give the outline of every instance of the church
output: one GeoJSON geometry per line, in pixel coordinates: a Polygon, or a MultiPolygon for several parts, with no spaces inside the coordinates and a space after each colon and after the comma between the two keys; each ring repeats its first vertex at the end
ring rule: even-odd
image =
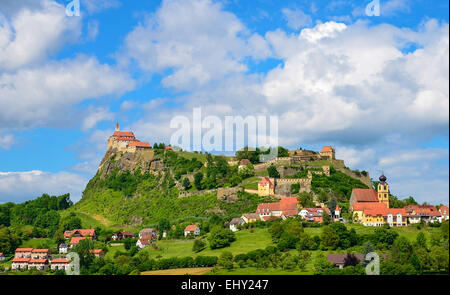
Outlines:
{"type": "Polygon", "coordinates": [[[139,150],[151,149],[151,145],[147,142],[143,142],[137,139],[136,138],[133,132],[129,131],[120,131],[119,123],[117,123],[115,127],[115,131],[112,136],[109,137],[108,142],[108,149],[116,149],[122,152],[128,152],[133,153],[139,150]]]}

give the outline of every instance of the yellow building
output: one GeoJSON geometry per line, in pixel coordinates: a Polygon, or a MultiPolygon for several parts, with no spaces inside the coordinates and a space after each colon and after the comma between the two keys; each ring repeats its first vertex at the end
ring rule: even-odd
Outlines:
{"type": "Polygon", "coordinates": [[[378,185],[378,191],[377,189],[379,203],[380,202],[386,204],[387,208],[389,208],[389,186],[386,181],[387,179],[385,175],[384,177],[383,173],[379,178],[380,182],[378,185]]]}
{"type": "Polygon", "coordinates": [[[263,178],[258,184],[258,195],[261,196],[273,196],[274,194],[274,189],[275,187],[273,183],[269,177],[263,177],[263,178]]]}
{"type": "Polygon", "coordinates": [[[258,220],[260,220],[260,215],[257,213],[249,213],[247,214],[243,214],[241,218],[243,219],[245,223],[250,223],[254,222],[258,220]]]}

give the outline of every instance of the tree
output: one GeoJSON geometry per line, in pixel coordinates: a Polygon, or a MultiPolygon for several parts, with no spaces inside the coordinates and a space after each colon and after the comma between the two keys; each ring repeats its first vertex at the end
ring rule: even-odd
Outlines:
{"type": "Polygon", "coordinates": [[[194,181],[195,187],[199,190],[203,189],[202,188],[203,173],[201,172],[197,172],[194,176],[194,181]]]}
{"type": "Polygon", "coordinates": [[[280,178],[280,175],[278,171],[274,165],[270,165],[267,169],[269,177],[274,178],[280,178]]]}
{"type": "Polygon", "coordinates": [[[425,234],[423,232],[419,232],[416,238],[416,246],[419,247],[426,249],[427,249],[427,242],[425,234]]]}
{"type": "Polygon", "coordinates": [[[363,263],[362,261],[363,266],[367,265],[370,261],[367,261],[366,258],[368,253],[376,252],[375,251],[375,250],[370,242],[366,242],[364,246],[363,257],[363,263]]]}
{"type": "Polygon", "coordinates": [[[218,261],[218,264],[223,267],[229,270],[233,268],[233,255],[232,253],[228,251],[223,251],[218,261]]]}
{"type": "Polygon", "coordinates": [[[192,250],[193,252],[197,253],[203,250],[204,248],[205,250],[206,245],[205,241],[201,239],[195,239],[194,242],[192,250]]]}
{"type": "Polygon", "coordinates": [[[337,205],[337,201],[335,197],[332,197],[328,203],[328,207],[332,216],[334,217],[334,213],[337,205]]]}
{"type": "Polygon", "coordinates": [[[211,232],[209,237],[208,237],[210,248],[213,249],[223,248],[229,246],[232,242],[236,240],[236,238],[234,232],[228,229],[224,229],[217,227],[211,231],[211,232]]]}
{"type": "Polygon", "coordinates": [[[325,248],[333,250],[336,249],[339,243],[339,237],[335,230],[329,226],[325,226],[323,229],[322,234],[322,239],[321,237],[322,243],[322,244],[325,248]]]}
{"type": "Polygon", "coordinates": [[[189,190],[192,187],[190,182],[188,178],[186,176],[183,180],[183,183],[182,184],[185,190],[189,190]]]}
{"type": "Polygon", "coordinates": [[[331,219],[328,213],[324,210],[322,213],[322,223],[325,225],[327,225],[331,223],[331,219]]]}
{"type": "Polygon", "coordinates": [[[74,247],[74,251],[79,254],[80,260],[80,266],[85,269],[88,268],[94,259],[94,255],[89,251],[93,249],[92,241],[91,240],[86,238],[79,241],[79,243],[74,247]]]}
{"type": "Polygon", "coordinates": [[[313,195],[310,193],[306,192],[301,192],[297,198],[302,207],[307,208],[315,207],[315,204],[313,200],[313,195]]]}

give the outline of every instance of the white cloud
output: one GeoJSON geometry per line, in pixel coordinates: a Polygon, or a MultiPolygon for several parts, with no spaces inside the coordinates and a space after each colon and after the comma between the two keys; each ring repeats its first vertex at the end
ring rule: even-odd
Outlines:
{"type": "Polygon", "coordinates": [[[70,18],[66,17],[64,6],[53,1],[45,0],[39,10],[24,7],[11,17],[10,22],[5,16],[0,13],[0,70],[14,70],[26,65],[41,62],[57,51],[64,43],[75,40],[79,37],[81,30],[81,23],[80,18],[70,18]]]}
{"type": "Polygon", "coordinates": [[[16,142],[16,140],[14,136],[10,134],[6,134],[4,135],[0,134],[0,149],[5,149],[7,150],[11,148],[11,146],[15,144],[16,142]]]}
{"type": "Polygon", "coordinates": [[[311,25],[312,25],[312,19],[309,15],[304,13],[303,11],[299,9],[295,9],[283,8],[282,11],[283,14],[288,26],[289,27],[295,30],[297,30],[303,27],[307,27],[311,25]]]}
{"type": "Polygon", "coordinates": [[[391,1],[382,2],[380,1],[381,5],[380,6],[380,15],[385,16],[391,16],[395,15],[399,12],[410,12],[410,4],[409,6],[410,1],[406,0],[389,0],[391,1]]]}
{"type": "Polygon", "coordinates": [[[68,124],[75,119],[69,116],[75,113],[74,105],[88,98],[98,98],[110,94],[119,95],[133,88],[135,83],[127,74],[107,65],[100,64],[96,59],[91,57],[80,56],[72,60],[66,60],[55,62],[49,62],[45,66],[22,69],[13,74],[7,73],[0,74],[0,82],[3,86],[0,90],[0,101],[3,106],[0,110],[0,127],[13,129],[20,128],[30,128],[40,126],[56,126],[61,127],[61,122],[68,124]]]}
{"type": "Polygon", "coordinates": [[[131,58],[135,59],[143,70],[153,73],[171,69],[171,73],[163,78],[162,84],[167,87],[172,87],[178,90],[192,90],[227,77],[248,71],[243,59],[252,55],[265,57],[268,53],[267,46],[264,41],[255,34],[251,36],[243,24],[233,14],[223,10],[221,4],[206,0],[189,0],[187,1],[164,1],[159,9],[131,32],[126,38],[125,47],[125,54],[131,58]]]}
{"type": "Polygon", "coordinates": [[[38,197],[44,193],[55,195],[70,193],[72,201],[77,201],[81,198],[81,194],[83,189],[87,183],[87,179],[83,178],[76,174],[64,172],[52,173],[36,170],[31,171],[17,172],[0,172],[0,203],[13,201],[14,202],[21,202],[38,197]]]}
{"type": "Polygon", "coordinates": [[[97,37],[99,30],[99,25],[98,21],[89,21],[87,27],[87,35],[88,40],[95,40],[96,36],[97,37]]]}
{"type": "Polygon", "coordinates": [[[88,113],[83,122],[82,125],[83,130],[85,130],[90,129],[94,127],[100,122],[106,120],[113,120],[114,118],[114,114],[109,111],[109,109],[100,107],[96,108],[90,107],[87,112],[88,113]]]}

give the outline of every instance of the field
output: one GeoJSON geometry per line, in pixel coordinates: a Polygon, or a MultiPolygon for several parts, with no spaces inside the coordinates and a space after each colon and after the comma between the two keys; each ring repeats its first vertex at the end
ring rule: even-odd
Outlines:
{"type": "Polygon", "coordinates": [[[220,256],[223,251],[228,251],[235,255],[248,252],[257,249],[263,249],[269,245],[273,245],[270,235],[267,231],[267,229],[255,229],[253,233],[248,230],[236,232],[236,241],[232,243],[230,247],[212,250],[208,248],[198,253],[194,253],[192,250],[193,244],[193,240],[174,240],[160,241],[156,243],[159,249],[155,250],[149,247],[143,251],[148,251],[149,257],[156,258],[182,257],[189,256],[195,257],[199,255],[206,256],[220,256]]]}

